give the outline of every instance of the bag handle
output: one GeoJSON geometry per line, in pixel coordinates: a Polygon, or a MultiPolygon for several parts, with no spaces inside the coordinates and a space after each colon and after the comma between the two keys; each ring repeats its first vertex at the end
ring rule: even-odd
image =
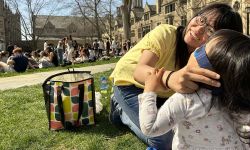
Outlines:
{"type": "Polygon", "coordinates": [[[55,74],[50,76],[46,79],[45,80],[42,85],[42,87],[45,87],[46,86],[48,81],[57,76],[65,74],[76,73],[84,73],[91,74],[91,71],[74,71],[76,70],[70,71],[69,70],[67,71],[55,74]]]}
{"type": "MultiPolygon", "coordinates": [[[[60,87],[59,86],[57,92],[58,106],[61,119],[61,124],[62,122],[63,127],[65,127],[65,119],[64,112],[63,108],[62,95],[63,86],[60,87]]],[[[84,91],[84,84],[80,84],[79,86],[78,84],[79,94],[79,105],[78,116],[77,121],[78,123],[82,114],[83,109],[83,105],[84,91]]]]}
{"type": "Polygon", "coordinates": [[[77,123],[79,121],[83,111],[83,105],[84,91],[84,84],[80,84],[79,86],[78,84],[79,94],[79,105],[78,116],[77,123]]]}
{"type": "Polygon", "coordinates": [[[61,93],[62,95],[63,86],[61,87],[58,86],[57,93],[58,106],[61,119],[61,124],[62,122],[63,127],[65,127],[65,122],[64,113],[63,106],[62,97],[61,93]]]}

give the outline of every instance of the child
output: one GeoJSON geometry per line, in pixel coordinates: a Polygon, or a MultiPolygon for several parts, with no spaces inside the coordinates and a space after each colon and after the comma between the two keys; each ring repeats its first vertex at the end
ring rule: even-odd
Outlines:
{"type": "MultiPolygon", "coordinates": [[[[249,133],[250,123],[249,115],[250,109],[250,50],[250,39],[246,36],[237,32],[229,30],[220,30],[210,37],[207,44],[200,47],[190,57],[187,67],[193,67],[198,65],[201,67],[209,68],[220,74],[222,93],[213,89],[201,88],[193,94],[184,94],[176,93],[169,98],[159,110],[157,110],[156,103],[156,91],[160,84],[162,84],[161,78],[164,72],[163,69],[156,70],[148,75],[146,79],[144,93],[139,95],[139,114],[140,126],[143,133],[149,136],[158,136],[164,134],[173,128],[175,133],[172,145],[172,149],[200,149],[205,150],[216,149],[221,149],[240,150],[249,149],[249,141],[250,137],[249,133]]],[[[167,80],[172,77],[170,75],[167,80]]]]}

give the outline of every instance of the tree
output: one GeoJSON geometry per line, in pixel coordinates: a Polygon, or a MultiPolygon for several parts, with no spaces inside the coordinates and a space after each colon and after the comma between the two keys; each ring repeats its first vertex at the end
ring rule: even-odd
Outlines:
{"type": "Polygon", "coordinates": [[[83,18],[85,20],[93,26],[98,39],[101,39],[103,33],[108,33],[109,37],[111,38],[112,23],[114,22],[112,21],[113,15],[113,9],[118,3],[113,0],[75,0],[76,7],[75,8],[73,13],[74,15],[78,15],[80,14],[83,18]]]}
{"type": "Polygon", "coordinates": [[[102,35],[99,23],[99,19],[100,17],[98,11],[98,10],[101,0],[75,0],[75,1],[77,5],[78,11],[78,13],[79,11],[82,16],[84,20],[85,19],[94,26],[95,29],[97,34],[97,38],[100,39],[101,39],[101,35],[102,35]]]}
{"type": "Polygon", "coordinates": [[[130,40],[130,31],[131,33],[130,29],[131,31],[130,26],[130,15],[132,3],[132,0],[123,0],[123,5],[122,3],[121,8],[123,23],[123,29],[124,39],[126,40],[130,40]]]}
{"type": "MultiPolygon", "coordinates": [[[[41,14],[43,10],[46,10],[47,17],[46,22],[48,21],[49,17],[50,16],[55,12],[61,9],[58,5],[59,0],[52,1],[46,0],[25,0],[21,1],[17,0],[7,0],[8,4],[12,7],[12,9],[16,10],[16,13],[18,13],[20,17],[21,27],[21,32],[22,38],[28,41],[30,40],[32,44],[31,48],[36,49],[37,47],[37,42],[39,39],[39,37],[43,31],[44,30],[38,31],[40,32],[36,31],[36,17],[41,14]]],[[[45,22],[44,27],[46,24],[45,22]]]]}

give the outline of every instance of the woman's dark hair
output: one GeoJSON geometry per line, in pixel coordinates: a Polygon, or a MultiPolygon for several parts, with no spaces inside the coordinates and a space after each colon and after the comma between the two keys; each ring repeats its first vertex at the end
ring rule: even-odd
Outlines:
{"type": "MultiPolygon", "coordinates": [[[[223,91],[219,96],[213,96],[212,102],[212,106],[218,102],[218,106],[223,108],[230,114],[236,113],[240,114],[245,113],[250,114],[250,38],[242,33],[230,30],[220,30],[213,34],[210,39],[215,39],[210,43],[212,44],[211,48],[212,48],[208,55],[211,64],[212,64],[214,71],[221,75],[221,79],[223,91]],[[211,43],[214,42],[215,44],[211,43]]],[[[249,131],[242,131],[236,130],[236,131],[242,139],[250,139],[249,131]]],[[[243,128],[243,126],[238,120],[239,118],[232,117],[234,115],[230,115],[234,121],[240,124],[240,128],[243,128]]]]}
{"type": "Polygon", "coordinates": [[[183,33],[185,32],[185,28],[183,26],[179,26],[177,29],[176,34],[176,46],[175,63],[175,67],[179,66],[181,68],[185,66],[186,65],[189,58],[189,54],[188,50],[187,45],[184,40],[183,33]]]}
{"type": "MultiPolygon", "coordinates": [[[[201,14],[214,11],[218,14],[217,18],[215,19],[214,28],[215,30],[224,29],[229,29],[234,30],[239,32],[243,32],[243,29],[242,20],[238,12],[234,11],[233,8],[226,4],[222,3],[215,3],[210,5],[209,5],[204,8],[197,13],[190,21],[195,17],[201,14]]],[[[187,46],[185,42],[184,41],[185,31],[187,29],[183,29],[183,27],[179,27],[177,28],[176,39],[176,46],[175,67],[179,66],[180,68],[184,67],[187,63],[189,56],[190,55],[187,49],[187,46]]]]}

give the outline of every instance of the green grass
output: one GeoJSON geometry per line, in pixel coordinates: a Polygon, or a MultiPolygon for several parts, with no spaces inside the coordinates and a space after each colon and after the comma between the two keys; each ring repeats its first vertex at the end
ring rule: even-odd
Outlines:
{"type": "MultiPolygon", "coordinates": [[[[48,122],[46,113],[41,85],[36,85],[34,86],[24,87],[12,90],[0,91],[0,150],[11,149],[21,149],[34,150],[38,149],[65,150],[77,149],[82,150],[145,150],[146,146],[134,135],[126,128],[118,128],[111,124],[108,119],[109,105],[109,101],[111,85],[107,94],[102,94],[102,98],[101,101],[104,106],[100,114],[97,114],[97,125],[95,126],[84,127],[73,131],[48,131],[48,122]]],[[[94,75],[96,91],[99,91],[99,78],[103,75],[107,77],[111,74],[112,70],[94,75]]]]}
{"type": "Polygon", "coordinates": [[[17,75],[30,74],[37,72],[45,72],[59,70],[70,68],[77,68],[91,66],[106,64],[111,63],[115,63],[121,58],[117,57],[118,58],[113,57],[109,60],[102,60],[94,62],[90,62],[78,64],[70,65],[62,67],[52,67],[48,68],[34,69],[28,69],[26,72],[22,73],[12,72],[14,73],[7,72],[9,73],[1,73],[0,71],[0,78],[4,77],[17,76],[17,75]]]}

